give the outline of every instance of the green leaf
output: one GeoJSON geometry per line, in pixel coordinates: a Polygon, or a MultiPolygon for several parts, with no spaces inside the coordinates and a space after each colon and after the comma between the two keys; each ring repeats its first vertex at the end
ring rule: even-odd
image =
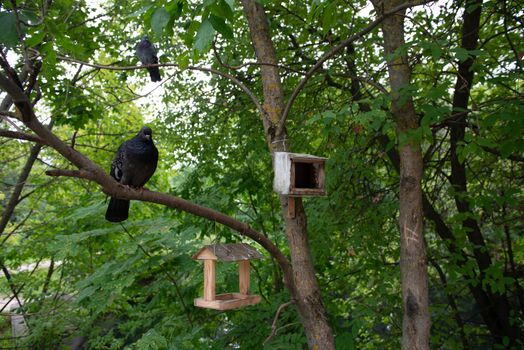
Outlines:
{"type": "Polygon", "coordinates": [[[156,9],[152,16],[151,21],[151,27],[156,36],[159,38],[162,36],[163,31],[170,19],[170,15],[164,7],[156,9]]]}
{"type": "Polygon", "coordinates": [[[483,50],[478,50],[478,49],[476,50],[468,50],[468,53],[473,56],[477,56],[485,54],[483,50]]]}
{"type": "Polygon", "coordinates": [[[30,11],[24,11],[24,10],[20,12],[20,17],[25,23],[34,24],[38,23],[39,22],[39,18],[34,12],[30,11]]]}
{"type": "Polygon", "coordinates": [[[149,4],[142,7],[136,11],[130,14],[128,17],[137,17],[148,11],[152,6],[153,5],[149,4]]]}
{"type": "Polygon", "coordinates": [[[323,13],[322,21],[322,25],[323,33],[327,33],[333,26],[335,22],[335,18],[336,12],[335,10],[336,6],[336,2],[332,2],[331,4],[326,7],[323,13]]]}
{"type": "Polygon", "coordinates": [[[182,2],[172,2],[166,6],[166,10],[171,14],[171,19],[174,20],[179,18],[182,12],[184,3],[182,2]]]}
{"type": "Polygon", "coordinates": [[[505,346],[509,346],[510,342],[509,337],[505,336],[503,338],[503,345],[505,346]]]}
{"type": "Polygon", "coordinates": [[[451,51],[455,52],[455,57],[461,62],[462,62],[468,59],[469,55],[469,51],[463,48],[458,47],[456,48],[451,49],[451,51]]]}
{"type": "Polygon", "coordinates": [[[224,38],[229,39],[233,39],[233,32],[231,28],[226,24],[223,18],[211,14],[209,18],[210,21],[214,29],[218,31],[224,38]]]}
{"type": "Polygon", "coordinates": [[[197,31],[199,27],[200,23],[197,21],[190,21],[188,26],[185,30],[185,35],[183,35],[183,39],[186,46],[191,47],[193,46],[195,34],[197,31]]]}
{"type": "Polygon", "coordinates": [[[44,64],[51,66],[55,66],[57,61],[57,54],[51,42],[47,42],[49,43],[44,44],[41,51],[46,54],[44,60],[44,64]]]}
{"type": "Polygon", "coordinates": [[[235,21],[234,20],[234,15],[232,10],[233,6],[231,6],[223,0],[221,0],[217,2],[210,6],[211,13],[212,13],[219,17],[226,19],[231,22],[235,21]]]}
{"type": "Polygon", "coordinates": [[[12,48],[17,45],[19,40],[16,28],[16,18],[14,13],[0,12],[0,43],[8,47],[12,48]]]}
{"type": "Polygon", "coordinates": [[[222,2],[226,2],[232,11],[235,7],[235,0],[226,0],[222,2]]]}
{"type": "Polygon", "coordinates": [[[184,69],[188,67],[189,63],[189,57],[187,53],[184,53],[184,54],[177,56],[176,61],[179,66],[180,69],[184,69]]]}
{"type": "Polygon", "coordinates": [[[322,114],[325,119],[330,120],[336,119],[336,114],[333,112],[328,110],[328,111],[323,112],[322,114]]]}
{"type": "Polygon", "coordinates": [[[441,56],[442,55],[442,51],[440,47],[437,45],[435,44],[431,46],[430,51],[431,49],[431,54],[434,60],[438,60],[441,56]]]}
{"type": "Polygon", "coordinates": [[[207,51],[210,47],[214,36],[215,30],[212,25],[209,19],[206,18],[202,23],[197,33],[196,38],[194,44],[194,48],[201,52],[207,51]]]}
{"type": "Polygon", "coordinates": [[[27,46],[32,47],[33,47],[41,43],[43,40],[46,34],[45,30],[35,34],[30,38],[26,39],[25,43],[26,43],[27,46]]]}

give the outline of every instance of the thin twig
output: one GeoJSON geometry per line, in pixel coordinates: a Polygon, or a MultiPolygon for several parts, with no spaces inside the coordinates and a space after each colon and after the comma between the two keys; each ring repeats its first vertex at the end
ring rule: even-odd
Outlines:
{"type": "Polygon", "coordinates": [[[279,68],[296,73],[302,74],[305,72],[302,72],[296,69],[286,66],[277,64],[268,63],[254,62],[248,62],[244,63],[234,66],[229,65],[223,62],[217,50],[215,43],[215,41],[213,41],[212,46],[214,54],[215,57],[219,64],[225,68],[232,70],[238,70],[245,67],[252,66],[271,66],[279,68]]]}
{"type": "Polygon", "coordinates": [[[272,330],[270,334],[265,340],[262,345],[266,345],[276,334],[278,330],[277,327],[277,322],[281,312],[285,308],[290,305],[295,303],[295,299],[285,303],[279,306],[275,315],[274,319],[272,323],[272,330]]]}
{"type": "MultiPolygon", "coordinates": [[[[144,69],[154,67],[174,67],[183,70],[178,64],[172,63],[151,64],[147,65],[123,66],[119,66],[105,65],[86,62],[76,59],[64,56],[57,56],[60,60],[76,63],[95,68],[108,70],[121,71],[144,69]]],[[[187,66],[185,69],[205,72],[221,76],[230,80],[238,86],[243,91],[247,94],[259,111],[261,115],[265,114],[264,110],[257,98],[249,88],[237,78],[230,74],[211,68],[192,66],[187,66]]]]}

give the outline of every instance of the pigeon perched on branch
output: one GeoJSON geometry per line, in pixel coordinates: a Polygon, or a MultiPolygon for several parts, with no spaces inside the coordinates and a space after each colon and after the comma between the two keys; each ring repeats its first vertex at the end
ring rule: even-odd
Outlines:
{"type": "MultiPolygon", "coordinates": [[[[151,128],[144,126],[135,137],[122,143],[118,150],[115,158],[112,163],[110,175],[121,184],[136,187],[143,187],[156,170],[158,159],[158,151],[153,142],[151,128]]],[[[111,197],[105,216],[106,220],[113,222],[120,222],[128,219],[129,204],[129,200],[120,199],[111,197]]]]}
{"type": "MultiPolygon", "coordinates": [[[[156,54],[156,50],[152,43],[151,43],[146,35],[141,40],[136,47],[136,54],[139,59],[143,65],[158,64],[158,58],[156,54]]],[[[153,82],[161,81],[161,77],[160,72],[158,67],[147,67],[148,72],[149,70],[150,77],[153,82]]]]}

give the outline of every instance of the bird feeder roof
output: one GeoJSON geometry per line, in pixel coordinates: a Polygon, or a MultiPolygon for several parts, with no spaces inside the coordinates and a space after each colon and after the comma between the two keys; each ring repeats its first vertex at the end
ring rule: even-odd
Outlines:
{"type": "Polygon", "coordinates": [[[193,259],[198,260],[215,260],[229,262],[235,261],[246,260],[259,259],[263,257],[258,251],[249,245],[244,243],[237,243],[233,244],[223,244],[207,245],[200,249],[193,257],[193,259]]]}

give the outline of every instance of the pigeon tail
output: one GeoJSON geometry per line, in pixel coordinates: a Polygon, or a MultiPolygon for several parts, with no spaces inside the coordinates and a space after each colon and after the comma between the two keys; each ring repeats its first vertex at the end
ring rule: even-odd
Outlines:
{"type": "Polygon", "coordinates": [[[113,222],[118,222],[125,221],[128,217],[130,202],[129,200],[124,200],[111,197],[105,216],[106,220],[113,222]]]}
{"type": "Polygon", "coordinates": [[[150,76],[152,82],[157,82],[162,80],[160,74],[159,68],[157,67],[149,67],[148,69],[150,76]]]}

